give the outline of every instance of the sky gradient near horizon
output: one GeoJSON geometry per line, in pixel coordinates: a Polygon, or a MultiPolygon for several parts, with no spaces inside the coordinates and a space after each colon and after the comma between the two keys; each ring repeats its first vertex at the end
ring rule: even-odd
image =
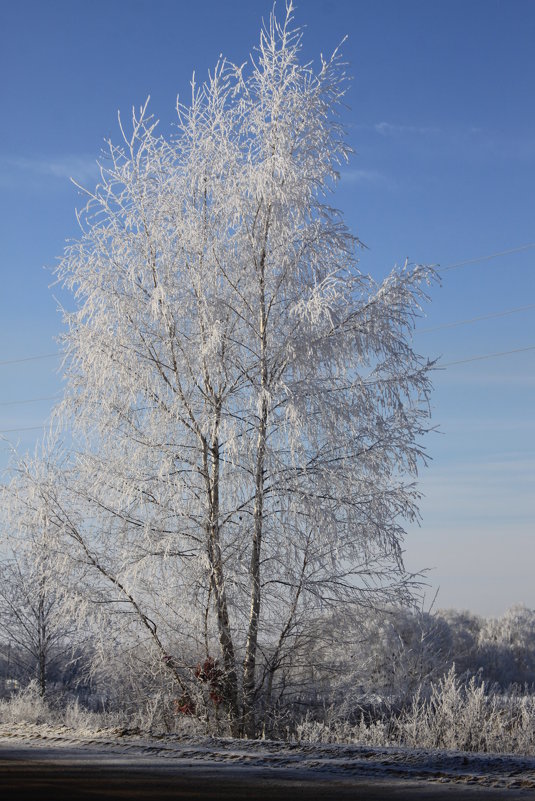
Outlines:
{"type": "MultiPolygon", "coordinates": [[[[374,0],[300,0],[295,13],[296,24],[304,26],[303,60],[331,52],[347,34],[342,50],[353,78],[343,119],[355,154],[342,175],[332,204],[342,209],[349,227],[366,245],[359,267],[379,279],[404,260],[439,265],[443,284],[431,290],[431,301],[415,333],[415,348],[440,362],[434,380],[433,423],[439,429],[425,443],[432,461],[421,473],[421,526],[410,526],[405,544],[407,564],[412,571],[430,567],[427,605],[438,587],[437,607],[468,608],[480,614],[497,615],[517,601],[535,608],[535,196],[535,3],[528,0],[446,0],[442,2],[374,0]]],[[[74,209],[84,202],[70,177],[91,188],[97,180],[96,162],[106,137],[118,140],[117,111],[128,120],[129,110],[151,96],[150,107],[166,132],[173,121],[177,93],[186,100],[193,69],[201,81],[221,54],[242,64],[257,42],[262,17],[270,15],[270,1],[188,3],[177,0],[20,0],[16,3],[0,0],[0,77],[2,109],[0,132],[0,273],[0,435],[32,451],[61,386],[59,358],[24,359],[55,353],[62,325],[57,303],[69,303],[50,273],[68,238],[78,235],[74,209]]],[[[0,441],[0,468],[8,463],[8,444],[0,441]]]]}

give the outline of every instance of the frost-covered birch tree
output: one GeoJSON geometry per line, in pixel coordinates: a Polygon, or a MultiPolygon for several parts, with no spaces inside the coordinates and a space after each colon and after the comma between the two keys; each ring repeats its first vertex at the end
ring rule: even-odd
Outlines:
{"type": "Polygon", "coordinates": [[[80,215],[81,239],[68,245],[57,278],[74,295],[75,309],[65,313],[66,395],[59,412],[73,436],[76,495],[85,510],[75,524],[59,513],[57,529],[87,565],[98,551],[99,571],[109,561],[112,590],[138,606],[137,619],[159,641],[161,655],[184,681],[190,652],[216,660],[222,677],[218,700],[228,712],[232,733],[251,737],[284,688],[279,679],[291,665],[293,649],[315,610],[326,607],[375,605],[408,597],[411,584],[402,564],[403,525],[417,515],[416,470],[424,455],[420,439],[428,426],[429,364],[411,349],[411,331],[433,272],[420,266],[396,269],[379,285],[357,269],[358,242],[328,198],[350,153],[338,115],[348,83],[338,52],[315,68],[300,62],[301,32],[293,28],[291,4],[282,23],[273,13],[249,62],[239,67],[222,59],[202,86],[192,82],[191,102],[177,105],[177,125],[171,136],[163,136],[144,105],[121,130],[121,144],[110,143],[99,182],[80,215]],[[163,656],[172,633],[181,637],[185,653],[163,656]]]}
{"type": "Polygon", "coordinates": [[[16,550],[7,554],[0,564],[0,614],[2,650],[9,652],[11,665],[17,678],[29,676],[36,680],[41,695],[45,695],[51,664],[61,649],[65,634],[55,590],[50,581],[50,576],[33,561],[33,555],[16,550]]]}

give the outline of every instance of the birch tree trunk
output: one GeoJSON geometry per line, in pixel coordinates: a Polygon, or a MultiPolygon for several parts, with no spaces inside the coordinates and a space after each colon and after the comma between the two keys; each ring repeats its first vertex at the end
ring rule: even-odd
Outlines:
{"type": "Polygon", "coordinates": [[[265,288],[265,263],[266,251],[264,246],[259,265],[259,328],[260,350],[260,402],[255,471],[255,497],[253,517],[253,533],[250,568],[251,596],[249,622],[245,653],[243,687],[243,715],[245,736],[251,739],[255,737],[256,727],[254,707],[255,701],[255,679],[256,659],[261,602],[261,555],[264,520],[264,469],[268,423],[268,405],[267,320],[265,288]]]}
{"type": "Polygon", "coordinates": [[[217,415],[210,449],[205,442],[203,465],[207,479],[207,491],[209,499],[210,509],[207,534],[209,562],[212,588],[225,676],[225,699],[229,708],[232,735],[238,737],[239,731],[238,684],[235,657],[235,651],[230,624],[220,541],[219,521],[220,517],[219,501],[220,461],[220,448],[218,439],[219,423],[219,416],[217,415]],[[209,450],[212,468],[210,473],[208,452],[209,450]]]}
{"type": "Polygon", "coordinates": [[[36,617],[37,627],[38,677],[38,683],[41,696],[44,697],[46,693],[47,681],[47,660],[48,638],[47,628],[46,597],[43,584],[45,583],[41,581],[37,601],[36,617]]]}

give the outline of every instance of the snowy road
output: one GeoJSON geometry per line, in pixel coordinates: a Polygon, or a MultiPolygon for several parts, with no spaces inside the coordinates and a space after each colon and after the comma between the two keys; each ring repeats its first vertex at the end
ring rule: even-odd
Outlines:
{"type": "Polygon", "coordinates": [[[196,738],[180,739],[174,737],[118,736],[102,733],[96,737],[76,738],[64,731],[41,733],[1,728],[0,733],[0,796],[7,801],[37,800],[82,801],[93,799],[245,799],[249,801],[339,799],[414,801],[492,800],[526,801],[535,797],[535,759],[445,752],[428,752],[394,748],[365,748],[357,746],[245,742],[196,738]]]}

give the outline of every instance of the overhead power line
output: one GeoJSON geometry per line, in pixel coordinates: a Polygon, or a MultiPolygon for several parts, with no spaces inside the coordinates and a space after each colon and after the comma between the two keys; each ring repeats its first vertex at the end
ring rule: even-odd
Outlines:
{"type": "MultiPolygon", "coordinates": [[[[513,248],[454,263],[441,268],[439,267],[440,274],[465,266],[491,260],[502,256],[514,254],[535,248],[535,242],[529,243],[513,248]]],[[[466,324],[480,320],[489,319],[519,312],[535,308],[535,304],[531,305],[501,312],[491,315],[471,318],[467,320],[458,321],[427,329],[421,329],[418,333],[422,333],[456,326],[466,324]]],[[[9,365],[52,358],[56,358],[65,355],[57,350],[56,352],[0,361],[0,366],[9,365]]]]}
{"type": "Polygon", "coordinates": [[[438,269],[440,274],[444,273],[448,271],[468,265],[490,260],[506,255],[509,255],[530,249],[535,248],[535,242],[534,242],[503,251],[495,252],[495,253],[475,258],[461,261],[438,269]]]}
{"type": "Polygon", "coordinates": [[[51,353],[21,358],[9,360],[0,361],[0,366],[13,364],[31,361],[46,359],[60,356],[62,354],[58,352],[54,352],[56,353],[51,353]]]}
{"type": "Polygon", "coordinates": [[[8,401],[0,402],[0,406],[7,406],[28,404],[37,402],[55,400],[59,399],[60,396],[56,394],[52,396],[45,396],[36,398],[26,399],[14,401],[8,401]]]}
{"type": "MultiPolygon", "coordinates": [[[[476,361],[491,359],[529,351],[535,350],[535,345],[531,345],[525,347],[504,351],[481,355],[474,356],[464,359],[438,364],[438,369],[464,364],[476,361]]],[[[36,426],[18,427],[0,430],[0,434],[10,433],[24,431],[40,430],[44,429],[46,424],[36,426]]],[[[33,402],[39,400],[57,399],[57,396],[52,396],[49,398],[31,399],[27,401],[21,401],[18,403],[33,402]]],[[[1,405],[9,405],[7,404],[0,404],[1,405]]]]}
{"type": "Polygon", "coordinates": [[[489,314],[452,322],[433,327],[421,329],[417,329],[416,333],[424,333],[433,332],[439,330],[451,328],[475,322],[487,320],[530,310],[535,308],[535,304],[529,304],[531,305],[524,306],[489,314]]]}
{"type": "Polygon", "coordinates": [[[501,352],[497,352],[489,354],[474,356],[468,358],[445,363],[439,363],[439,368],[443,368],[475,361],[490,359],[528,351],[535,349],[535,345],[525,347],[501,352]]]}
{"type": "MultiPolygon", "coordinates": [[[[535,304],[528,305],[485,315],[478,316],[427,328],[417,329],[415,333],[427,333],[486,320],[523,312],[530,310],[535,309],[535,304]]],[[[46,354],[26,357],[18,359],[0,361],[0,366],[20,363],[62,356],[60,352],[46,354]]],[[[8,402],[13,404],[20,403],[28,403],[40,400],[48,400],[53,398],[39,398],[27,400],[8,402]]],[[[461,266],[464,263],[460,263],[444,269],[452,269],[457,266],[461,266]]],[[[465,263],[471,263],[479,260],[473,260],[465,263]]],[[[8,403],[0,403],[0,405],[8,405],[8,403]]],[[[493,258],[493,256],[489,256],[484,258],[493,258]]]]}
{"type": "Polygon", "coordinates": [[[45,424],[36,426],[18,427],[0,430],[0,434],[16,432],[22,431],[41,430],[45,429],[45,424]]]}

